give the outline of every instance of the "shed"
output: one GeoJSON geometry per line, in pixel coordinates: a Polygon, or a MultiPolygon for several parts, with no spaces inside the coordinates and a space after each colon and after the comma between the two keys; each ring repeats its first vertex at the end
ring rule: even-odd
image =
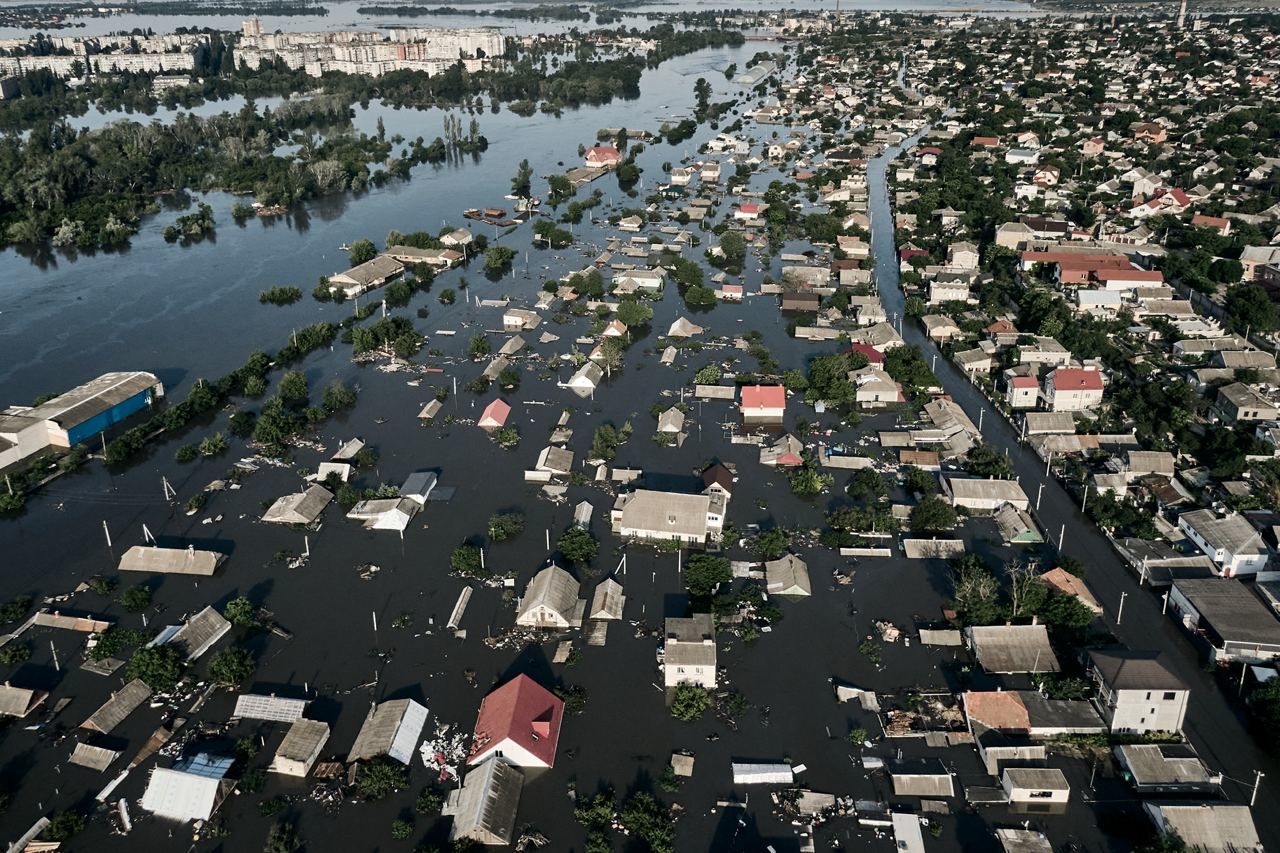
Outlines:
{"type": "Polygon", "coordinates": [[[1069,799],[1070,787],[1062,771],[1056,768],[1022,767],[1007,767],[1002,773],[1002,787],[1011,803],[1065,803],[1069,799]]]}
{"type": "Polygon", "coordinates": [[[269,769],[273,772],[296,777],[306,777],[317,760],[330,735],[329,726],[323,722],[305,719],[297,719],[291,726],[276,752],[269,769]]]}
{"type": "Polygon", "coordinates": [[[308,703],[307,700],[279,697],[274,695],[252,694],[242,694],[238,698],[232,715],[233,719],[252,719],[291,723],[301,719],[308,703]]]}
{"type": "Polygon", "coordinates": [[[763,784],[789,785],[794,783],[794,770],[791,764],[783,763],[767,763],[731,762],[733,784],[740,785],[763,784]]]}
{"type": "Polygon", "coordinates": [[[1113,751],[1128,780],[1139,795],[1199,793],[1211,796],[1219,787],[1220,777],[1212,776],[1189,744],[1125,744],[1114,747],[1113,751]]]}
{"type": "Polygon", "coordinates": [[[333,494],[319,485],[313,485],[304,492],[286,495],[278,499],[261,518],[265,522],[287,524],[309,525],[313,523],[332,500],[333,494]]]}
{"type": "Polygon", "coordinates": [[[890,760],[887,764],[892,779],[895,796],[916,796],[933,798],[954,796],[954,783],[950,772],[940,759],[932,758],[890,760]]]}
{"type": "Polygon", "coordinates": [[[424,507],[429,498],[431,493],[438,483],[438,476],[433,472],[414,472],[408,476],[399,491],[401,497],[412,501],[420,507],[424,507]]]}
{"type": "Polygon", "coordinates": [[[484,845],[501,846],[511,845],[524,775],[519,769],[495,757],[466,773],[460,788],[450,792],[442,813],[453,817],[449,833],[450,840],[470,839],[484,845]]]}
{"type": "Polygon", "coordinates": [[[895,845],[896,849],[902,853],[924,853],[925,847],[921,825],[921,819],[918,815],[899,812],[895,812],[891,816],[895,845]]]}
{"type": "Polygon", "coordinates": [[[1162,835],[1175,836],[1190,850],[1196,850],[1202,853],[1243,853],[1250,851],[1261,853],[1265,849],[1261,843],[1248,806],[1221,802],[1148,802],[1143,803],[1144,810],[1162,835]]]}
{"type": "Polygon", "coordinates": [[[1053,847],[1044,833],[1027,829],[996,828],[995,833],[1004,853],[1053,853],[1053,847]]]}
{"type": "Polygon", "coordinates": [[[966,628],[966,636],[981,666],[990,673],[1059,672],[1059,665],[1049,641],[1047,630],[1044,625],[1030,625],[977,626],[966,628]]]}
{"type": "Polygon", "coordinates": [[[141,802],[142,808],[161,818],[183,822],[209,819],[234,787],[234,782],[223,778],[234,762],[234,757],[213,756],[207,753],[201,753],[176,763],[172,768],[155,768],[141,802]]]}
{"type": "Polygon", "coordinates": [[[411,699],[399,699],[381,703],[370,709],[348,756],[348,762],[366,760],[385,755],[407,765],[411,762],[412,754],[427,718],[428,712],[425,707],[411,699]]]}
{"type": "Polygon", "coordinates": [[[594,509],[592,505],[589,501],[584,500],[575,506],[574,517],[574,524],[585,529],[589,528],[594,509]]]}
{"type": "Polygon", "coordinates": [[[128,549],[121,558],[117,570],[122,571],[209,576],[213,575],[217,568],[225,559],[225,555],[214,551],[198,550],[192,545],[185,548],[165,548],[150,546],[137,545],[128,549]]]}
{"type": "Polygon", "coordinates": [[[443,402],[437,399],[433,399],[425,404],[419,413],[418,418],[422,420],[432,420],[440,412],[443,407],[443,402]]]}
{"type": "Polygon", "coordinates": [[[48,692],[33,689],[14,687],[6,683],[0,686],[0,716],[9,716],[19,718],[24,718],[42,703],[48,697],[48,692]]]}
{"type": "Polygon", "coordinates": [[[72,764],[100,772],[104,771],[120,754],[119,751],[84,743],[78,743],[69,759],[72,764]]]}
{"type": "Polygon", "coordinates": [[[105,734],[109,733],[131,713],[151,696],[152,690],[140,679],[134,679],[117,691],[82,724],[81,728],[92,730],[105,734]]]}
{"type": "Polygon", "coordinates": [[[788,554],[779,559],[765,562],[766,586],[768,594],[800,597],[812,595],[812,590],[807,565],[802,559],[793,554],[788,554]]]}

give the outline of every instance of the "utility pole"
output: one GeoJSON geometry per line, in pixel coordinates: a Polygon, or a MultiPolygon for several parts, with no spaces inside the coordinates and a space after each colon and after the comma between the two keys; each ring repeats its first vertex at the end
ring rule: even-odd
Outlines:
{"type": "Polygon", "coordinates": [[[1058,547],[1059,552],[1063,551],[1063,546],[1065,535],[1065,523],[1061,525],[1058,547]]]}
{"type": "Polygon", "coordinates": [[[106,537],[107,543],[109,548],[112,548],[112,542],[107,523],[104,519],[102,523],[103,525],[104,534],[106,537]]]}
{"type": "Polygon", "coordinates": [[[1089,484],[1086,483],[1083,494],[1081,509],[1082,513],[1084,512],[1087,505],[1087,500],[1089,489],[1089,484]]]}
{"type": "Polygon", "coordinates": [[[1122,591],[1121,594],[1119,609],[1118,608],[1116,623],[1118,627],[1121,623],[1125,600],[1127,597],[1127,592],[1122,591]]]}
{"type": "Polygon", "coordinates": [[[1044,486],[1043,482],[1039,485],[1038,489],[1035,508],[1037,512],[1039,512],[1044,486]]]}
{"type": "Polygon", "coordinates": [[[1169,592],[1165,592],[1162,597],[1162,616],[1166,615],[1169,596],[1169,592]]]}
{"type": "Polygon", "coordinates": [[[1050,474],[1050,469],[1052,457],[1052,452],[1051,450],[1046,460],[1046,464],[1045,475],[1047,478],[1050,474]]]}
{"type": "Polygon", "coordinates": [[[1252,808],[1255,804],[1258,791],[1260,784],[1260,780],[1266,775],[1261,771],[1255,770],[1255,781],[1250,801],[1250,807],[1252,808]]]}

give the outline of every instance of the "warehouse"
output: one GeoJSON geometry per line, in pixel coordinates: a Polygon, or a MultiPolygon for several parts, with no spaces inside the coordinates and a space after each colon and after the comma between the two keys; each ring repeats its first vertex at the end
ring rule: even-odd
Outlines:
{"type": "Polygon", "coordinates": [[[13,406],[0,413],[0,467],[6,467],[50,448],[69,448],[94,438],[112,426],[151,405],[164,394],[163,385],[154,374],[142,372],[116,372],[105,374],[35,407],[13,406]]]}

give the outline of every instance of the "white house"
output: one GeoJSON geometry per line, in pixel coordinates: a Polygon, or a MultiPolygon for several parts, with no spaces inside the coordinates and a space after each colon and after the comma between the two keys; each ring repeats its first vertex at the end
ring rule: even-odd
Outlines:
{"type": "Polygon", "coordinates": [[[665,623],[662,656],[665,686],[669,688],[684,684],[695,684],[713,690],[717,683],[717,654],[714,625],[711,614],[699,613],[687,618],[668,618],[665,623]]]}
{"type": "Polygon", "coordinates": [[[565,629],[581,626],[586,600],[578,598],[579,582],[565,570],[553,564],[539,571],[531,580],[518,606],[516,625],[528,628],[565,629]]]}
{"type": "Polygon", "coordinates": [[[1088,410],[1098,405],[1103,401],[1104,387],[1101,371],[1076,368],[1064,368],[1060,367],[1049,373],[1044,380],[1044,396],[1046,407],[1053,411],[1065,411],[1070,412],[1088,410]]]}
{"type": "Polygon", "coordinates": [[[1225,577],[1252,575],[1264,569],[1269,559],[1268,549],[1261,536],[1243,516],[1234,513],[1221,518],[1210,509],[1200,509],[1183,513],[1178,520],[1179,529],[1216,564],[1219,573],[1225,577]]]}
{"type": "Polygon", "coordinates": [[[1093,703],[1112,733],[1135,734],[1162,731],[1177,732],[1181,730],[1190,694],[1189,688],[1160,661],[1157,653],[1123,649],[1088,652],[1088,673],[1096,688],[1093,703]]]}

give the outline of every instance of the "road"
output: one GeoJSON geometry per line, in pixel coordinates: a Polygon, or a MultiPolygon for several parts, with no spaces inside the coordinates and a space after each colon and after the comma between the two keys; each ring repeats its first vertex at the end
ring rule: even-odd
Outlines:
{"type": "MultiPolygon", "coordinates": [[[[1256,771],[1266,774],[1258,795],[1258,805],[1276,801],[1274,785],[1280,784],[1280,762],[1257,746],[1237,711],[1228,702],[1210,674],[1205,672],[1191,643],[1174,621],[1161,613],[1161,598],[1141,586],[1098,528],[1080,512],[1073,498],[1054,478],[1045,476],[1045,464],[1030,448],[1020,445],[1018,433],[952,362],[946,359],[917,323],[903,322],[901,331],[906,342],[920,347],[931,363],[936,355],[935,371],[944,389],[977,424],[982,419],[984,440],[996,447],[1006,449],[1023,488],[1032,495],[1045,483],[1038,515],[1047,538],[1056,542],[1065,525],[1064,553],[1081,561],[1088,567],[1087,582],[1105,609],[1104,620],[1121,642],[1133,649],[1162,651],[1167,665],[1193,690],[1183,731],[1211,769],[1225,773],[1224,793],[1235,802],[1249,803],[1256,771]],[[1123,596],[1123,624],[1116,623],[1123,596]]],[[[918,135],[870,160],[868,167],[872,251],[876,259],[875,280],[886,312],[894,323],[903,316],[905,297],[899,285],[899,271],[885,169],[903,148],[914,144],[918,135]]],[[[1253,815],[1264,846],[1280,851],[1280,809],[1256,808],[1253,815]]]]}

